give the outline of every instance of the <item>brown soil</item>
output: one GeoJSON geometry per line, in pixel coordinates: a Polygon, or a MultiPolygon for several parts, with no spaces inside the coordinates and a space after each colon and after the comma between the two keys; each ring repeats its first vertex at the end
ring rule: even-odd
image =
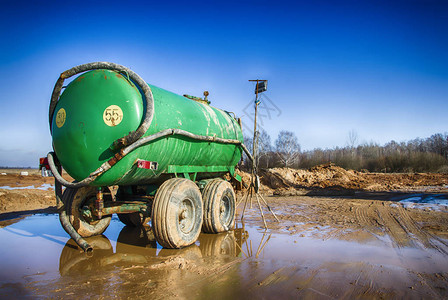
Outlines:
{"type": "MultiPolygon", "coordinates": [[[[276,195],[305,195],[311,192],[311,195],[317,195],[319,191],[326,195],[330,191],[338,191],[348,193],[355,191],[388,191],[421,189],[423,187],[431,187],[435,190],[440,191],[446,191],[448,183],[448,174],[420,173],[394,173],[390,174],[378,173],[364,173],[352,170],[346,170],[332,164],[326,164],[313,167],[307,170],[297,170],[289,168],[276,168],[265,170],[259,173],[262,186],[261,190],[267,193],[273,192],[276,195]]],[[[250,182],[250,175],[246,173],[242,177],[248,182],[250,182]]]]}
{"type": "MultiPolygon", "coordinates": [[[[426,192],[448,192],[448,174],[420,173],[413,173],[403,174],[363,173],[352,170],[346,170],[331,164],[327,164],[314,167],[307,170],[298,170],[287,168],[275,168],[262,171],[260,176],[261,184],[260,191],[265,194],[283,196],[303,195],[318,196],[353,195],[355,191],[408,191],[425,189],[426,192]]],[[[0,175],[0,213],[44,208],[55,204],[54,194],[52,190],[42,191],[33,189],[21,190],[9,190],[1,189],[2,186],[19,187],[33,186],[38,187],[45,183],[54,184],[54,177],[42,177],[37,169],[0,169],[0,173],[7,173],[7,175],[0,175]],[[29,176],[20,175],[21,171],[29,171],[29,176]]],[[[250,174],[242,171],[236,171],[242,177],[246,187],[250,182],[250,174]]],[[[64,178],[69,181],[74,181],[69,175],[64,174],[64,178]]]]}
{"type": "MultiPolygon", "coordinates": [[[[115,252],[106,236],[98,236],[89,240],[96,247],[92,258],[82,253],[72,241],[67,242],[60,255],[59,274],[55,279],[44,279],[42,272],[30,275],[30,281],[18,287],[0,283],[0,295],[15,295],[23,288],[32,295],[56,298],[96,297],[143,298],[235,298],[341,298],[345,299],[412,298],[427,298],[444,299],[448,298],[448,208],[441,205],[438,210],[409,208],[390,199],[418,190],[445,192],[448,176],[440,174],[371,174],[342,169],[333,165],[324,165],[307,170],[273,169],[262,172],[262,190],[268,203],[278,215],[280,222],[276,222],[268,210],[264,210],[270,230],[262,237],[262,223],[255,198],[247,202],[247,210],[244,218],[247,229],[241,228],[222,235],[200,235],[199,244],[179,250],[157,249],[149,232],[123,230],[118,237],[115,252]],[[289,197],[265,196],[273,194],[293,195],[289,197]]],[[[0,193],[0,220],[2,213],[44,208],[55,204],[53,191],[2,189],[0,193]]],[[[0,177],[0,186],[39,186],[52,180],[34,176],[5,175],[0,177]]],[[[250,182],[250,174],[240,172],[246,182],[250,182]]],[[[9,220],[0,222],[0,227],[12,225],[9,220]]],[[[239,214],[244,205],[239,205],[239,214]]]]}
{"type": "Polygon", "coordinates": [[[0,213],[13,212],[17,212],[31,210],[41,209],[56,205],[54,193],[53,191],[35,190],[37,189],[25,190],[6,190],[0,189],[0,213]]]}
{"type": "MultiPolygon", "coordinates": [[[[0,169],[0,173],[6,173],[6,175],[0,175],[0,187],[4,186],[17,187],[21,187],[35,185],[33,186],[38,187],[44,184],[54,184],[54,177],[42,177],[39,170],[35,169],[0,169]],[[24,176],[19,173],[23,171],[28,172],[29,175],[24,176]]],[[[68,175],[69,174],[64,173],[63,178],[71,182],[74,179],[68,175]]]]}
{"type": "MultiPolygon", "coordinates": [[[[23,187],[34,186],[36,189],[44,184],[54,184],[54,177],[42,177],[39,170],[33,169],[0,169],[0,173],[6,173],[6,175],[0,175],[0,210],[0,214],[5,213],[44,209],[50,207],[55,206],[56,202],[53,189],[49,188],[48,190],[30,189],[2,189],[1,187],[23,187]],[[30,175],[19,175],[23,171],[27,171],[30,175]]],[[[69,181],[73,181],[73,178],[64,173],[63,178],[69,181]]]]}
{"type": "MultiPolygon", "coordinates": [[[[358,241],[369,238],[371,239],[380,236],[389,235],[395,247],[415,247],[432,248],[443,252],[448,246],[448,207],[442,205],[439,211],[424,209],[405,208],[401,203],[390,201],[362,199],[311,197],[268,197],[269,204],[282,214],[279,214],[280,223],[274,222],[273,216],[267,215],[270,229],[288,231],[291,235],[298,234],[302,236],[311,235],[316,238],[325,239],[333,238],[358,241]],[[328,230],[322,229],[328,227],[328,230]]],[[[376,198],[375,195],[369,195],[369,198],[376,198]]],[[[379,195],[379,199],[385,195],[379,195]]]]}

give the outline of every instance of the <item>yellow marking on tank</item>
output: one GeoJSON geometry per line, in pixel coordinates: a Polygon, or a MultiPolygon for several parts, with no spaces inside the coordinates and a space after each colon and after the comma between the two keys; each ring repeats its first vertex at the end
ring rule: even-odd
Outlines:
{"type": "Polygon", "coordinates": [[[106,125],[113,127],[118,125],[122,122],[123,118],[123,114],[122,110],[119,106],[115,105],[111,105],[105,109],[103,113],[103,119],[106,125]]]}
{"type": "Polygon", "coordinates": [[[64,108],[62,108],[57,112],[55,120],[57,127],[60,128],[65,124],[66,116],[66,112],[64,108]]]}

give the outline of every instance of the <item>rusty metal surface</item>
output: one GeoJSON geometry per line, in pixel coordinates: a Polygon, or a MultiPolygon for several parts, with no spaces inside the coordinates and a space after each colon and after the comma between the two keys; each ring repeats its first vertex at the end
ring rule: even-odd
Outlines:
{"type": "Polygon", "coordinates": [[[103,193],[102,192],[101,188],[98,188],[97,190],[95,204],[95,214],[100,220],[102,217],[102,211],[104,207],[103,193]]]}
{"type": "Polygon", "coordinates": [[[102,209],[102,214],[105,215],[110,215],[115,213],[120,214],[127,213],[142,212],[146,213],[150,210],[150,206],[148,206],[148,203],[133,203],[118,201],[110,203],[107,206],[102,209]]]}

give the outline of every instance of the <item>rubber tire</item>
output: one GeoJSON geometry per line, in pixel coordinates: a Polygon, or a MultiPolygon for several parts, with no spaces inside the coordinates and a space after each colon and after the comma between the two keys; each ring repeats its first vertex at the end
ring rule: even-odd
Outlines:
{"type": "Polygon", "coordinates": [[[150,221],[150,218],[144,218],[143,214],[138,212],[134,212],[136,213],[117,214],[118,217],[121,222],[128,226],[135,227],[139,227],[146,224],[150,221]]]}
{"type": "Polygon", "coordinates": [[[235,201],[236,197],[232,185],[227,181],[220,179],[215,179],[209,182],[208,182],[203,191],[204,213],[202,230],[206,233],[219,233],[228,231],[234,228],[235,220],[235,201]],[[221,214],[221,208],[222,201],[226,202],[224,214],[226,215],[222,218],[221,214]]]}
{"type": "Polygon", "coordinates": [[[156,193],[152,209],[152,223],[154,234],[158,243],[163,247],[168,248],[180,248],[188,246],[196,242],[201,231],[203,210],[200,190],[194,182],[190,180],[182,178],[173,178],[164,182],[160,187],[156,193]],[[189,205],[190,214],[188,214],[189,218],[185,218],[186,222],[187,230],[181,230],[180,217],[182,213],[182,203],[189,205]]]}
{"type": "Polygon", "coordinates": [[[80,212],[80,208],[84,206],[86,201],[94,200],[96,196],[96,187],[87,186],[75,189],[66,188],[64,192],[62,197],[63,201],[66,205],[66,211],[69,218],[69,221],[77,232],[84,238],[102,234],[106,230],[109,225],[111,220],[111,216],[104,217],[97,221],[90,223],[84,219],[80,212]]]}

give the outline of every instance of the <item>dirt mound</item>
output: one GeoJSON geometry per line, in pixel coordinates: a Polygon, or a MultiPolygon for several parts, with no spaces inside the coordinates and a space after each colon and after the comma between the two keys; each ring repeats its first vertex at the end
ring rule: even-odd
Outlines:
{"type": "MultiPolygon", "coordinates": [[[[309,194],[311,190],[315,192],[317,190],[331,192],[340,192],[349,193],[357,190],[372,191],[385,191],[418,188],[430,186],[437,186],[442,187],[448,185],[448,174],[442,174],[412,173],[407,174],[395,173],[391,174],[377,173],[367,173],[350,170],[346,170],[331,163],[329,164],[319,165],[306,170],[286,168],[276,168],[264,170],[260,172],[260,177],[262,185],[261,191],[272,191],[277,195],[300,195],[309,194]]],[[[250,182],[250,175],[243,176],[241,171],[240,174],[246,182],[250,182]]]]}
{"type": "Polygon", "coordinates": [[[56,202],[54,194],[54,191],[49,191],[33,189],[25,190],[6,190],[0,189],[0,213],[31,210],[40,209],[46,208],[50,206],[54,206],[56,202]]]}
{"type": "Polygon", "coordinates": [[[322,165],[316,166],[308,170],[298,170],[287,168],[275,168],[267,170],[263,175],[265,179],[263,182],[272,188],[283,188],[296,187],[297,185],[301,185],[305,187],[317,187],[324,188],[338,186],[349,188],[359,188],[359,182],[363,181],[360,175],[361,173],[351,170],[346,170],[332,164],[328,164],[326,165],[322,165]]]}

